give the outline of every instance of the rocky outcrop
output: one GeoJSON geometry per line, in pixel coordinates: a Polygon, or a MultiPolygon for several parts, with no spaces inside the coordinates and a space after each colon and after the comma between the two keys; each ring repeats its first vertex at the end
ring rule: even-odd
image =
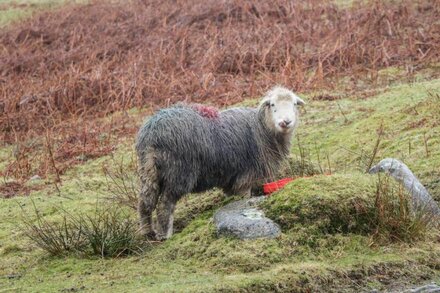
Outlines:
{"type": "Polygon", "coordinates": [[[242,239],[273,238],[279,236],[281,232],[280,227],[269,218],[265,217],[264,212],[257,208],[257,204],[265,199],[264,195],[234,202],[227,205],[219,209],[214,216],[214,221],[217,231],[217,236],[230,236],[242,239]]]}
{"type": "Polygon", "coordinates": [[[440,215],[440,209],[435,201],[426,189],[408,167],[402,162],[396,159],[390,158],[385,158],[369,170],[370,175],[375,173],[384,172],[388,174],[403,185],[410,193],[412,197],[412,203],[414,212],[423,212],[430,216],[438,219],[440,215]]]}

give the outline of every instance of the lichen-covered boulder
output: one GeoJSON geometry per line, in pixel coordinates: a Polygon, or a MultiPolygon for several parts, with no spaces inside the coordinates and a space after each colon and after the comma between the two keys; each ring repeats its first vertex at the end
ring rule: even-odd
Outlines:
{"type": "Polygon", "coordinates": [[[265,216],[262,210],[258,209],[257,204],[264,200],[264,196],[256,197],[242,200],[231,203],[219,209],[214,216],[214,221],[218,236],[231,236],[243,239],[270,238],[274,238],[280,235],[281,231],[279,226],[270,219],[265,216]]]}

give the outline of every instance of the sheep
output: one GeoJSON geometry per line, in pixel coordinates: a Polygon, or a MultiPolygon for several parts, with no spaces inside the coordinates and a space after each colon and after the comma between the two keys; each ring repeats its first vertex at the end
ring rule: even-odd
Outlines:
{"type": "Polygon", "coordinates": [[[173,230],[173,217],[175,206],[178,200],[188,193],[199,193],[215,187],[222,189],[226,194],[250,195],[251,188],[276,174],[283,160],[288,156],[292,137],[299,120],[298,106],[306,103],[291,91],[278,85],[268,92],[262,100],[258,108],[234,108],[222,111],[196,104],[177,104],[169,108],[160,110],[147,121],[139,130],[136,143],[136,152],[138,157],[140,180],[141,184],[138,209],[142,234],[151,239],[163,240],[171,237],[173,230]],[[153,224],[152,213],[156,209],[156,220],[153,224]]]}

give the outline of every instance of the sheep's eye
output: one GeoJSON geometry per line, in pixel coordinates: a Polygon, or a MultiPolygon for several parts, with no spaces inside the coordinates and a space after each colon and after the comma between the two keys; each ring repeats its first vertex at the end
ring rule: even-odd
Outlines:
{"type": "Polygon", "coordinates": [[[272,104],[269,106],[273,107],[276,105],[272,104]]]}

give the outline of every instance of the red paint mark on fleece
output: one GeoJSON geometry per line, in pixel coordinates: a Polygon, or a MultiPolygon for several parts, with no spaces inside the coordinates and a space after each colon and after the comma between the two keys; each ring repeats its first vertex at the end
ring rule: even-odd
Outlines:
{"type": "MultiPolygon", "coordinates": [[[[268,195],[282,188],[288,183],[299,178],[307,179],[315,176],[317,175],[314,175],[310,176],[295,177],[289,178],[284,178],[280,180],[274,182],[270,182],[265,184],[263,184],[263,191],[265,195],[268,195]]],[[[331,176],[333,174],[329,173],[325,173],[321,175],[331,176]]]]}
{"type": "Polygon", "coordinates": [[[267,195],[276,191],[282,188],[288,183],[294,180],[296,178],[283,178],[283,179],[273,182],[267,183],[263,185],[263,192],[267,195]]]}
{"type": "Polygon", "coordinates": [[[200,104],[192,104],[191,107],[193,109],[199,113],[200,115],[209,119],[214,119],[219,117],[219,112],[217,108],[200,104]]]}

